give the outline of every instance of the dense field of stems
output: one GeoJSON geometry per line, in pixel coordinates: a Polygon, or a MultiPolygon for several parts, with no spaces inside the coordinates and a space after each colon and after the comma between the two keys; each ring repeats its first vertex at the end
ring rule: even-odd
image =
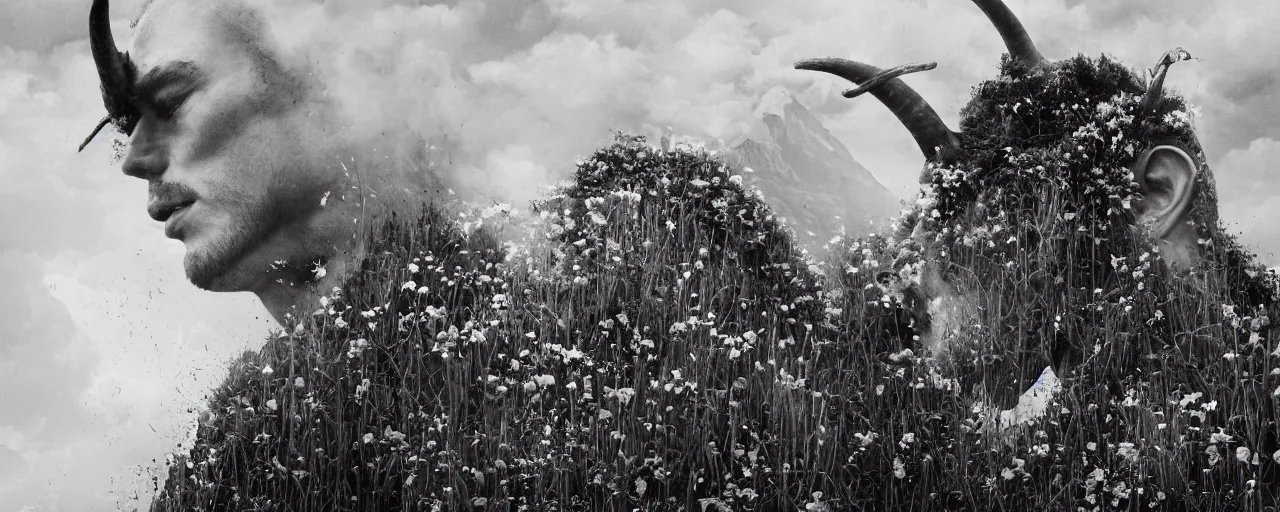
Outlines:
{"type": "MultiPolygon", "coordinates": [[[[893,232],[858,240],[833,239],[831,257],[817,262],[801,253],[767,204],[713,154],[688,145],[659,149],[640,137],[622,135],[578,164],[573,179],[519,220],[496,208],[448,213],[434,206],[382,226],[360,272],[259,350],[234,361],[228,378],[211,396],[194,444],[173,459],[155,511],[612,510],[1258,510],[1280,499],[1276,407],[1280,402],[1280,348],[1270,317],[1277,313],[1275,281],[1225,234],[1203,241],[1211,257],[1194,272],[1171,273],[1140,235],[1114,247],[1096,242],[1127,220],[1043,194],[1035,204],[1017,199],[1044,189],[1014,187],[988,210],[946,210],[965,191],[925,194],[893,232]],[[996,408],[1007,408],[1046,366],[1054,366],[1062,385],[1040,416],[1002,423],[996,408]],[[929,265],[939,265],[956,299],[946,311],[920,291],[931,289],[929,265]],[[920,245],[920,229],[935,230],[947,251],[920,245]],[[520,239],[500,243],[515,225],[520,239]]],[[[1129,108],[1124,95],[1098,110],[1129,108]]],[[[1103,191],[1102,200],[1122,201],[1115,191],[1103,191]]]]}

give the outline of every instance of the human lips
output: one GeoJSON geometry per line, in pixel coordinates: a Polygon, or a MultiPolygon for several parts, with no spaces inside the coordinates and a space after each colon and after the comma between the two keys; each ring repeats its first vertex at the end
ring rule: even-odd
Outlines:
{"type": "Polygon", "coordinates": [[[179,222],[187,211],[197,202],[193,195],[183,194],[152,194],[152,199],[148,207],[148,214],[154,220],[165,223],[165,235],[170,238],[178,238],[178,228],[179,222]]]}
{"type": "Polygon", "coordinates": [[[148,207],[148,213],[151,218],[160,222],[164,222],[177,212],[186,208],[194,203],[195,199],[175,199],[173,200],[153,200],[148,207]]]}
{"type": "Polygon", "coordinates": [[[190,209],[194,202],[181,205],[174,209],[170,210],[165,213],[165,226],[164,230],[165,234],[168,238],[179,238],[179,229],[180,223],[190,209]]]}

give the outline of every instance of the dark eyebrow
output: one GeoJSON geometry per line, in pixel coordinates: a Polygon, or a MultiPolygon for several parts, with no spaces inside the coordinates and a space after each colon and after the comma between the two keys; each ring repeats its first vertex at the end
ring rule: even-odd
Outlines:
{"type": "Polygon", "coordinates": [[[153,68],[141,77],[134,86],[134,96],[141,99],[153,98],[160,88],[169,83],[183,81],[195,83],[202,82],[206,75],[191,61],[173,61],[153,68]]]}

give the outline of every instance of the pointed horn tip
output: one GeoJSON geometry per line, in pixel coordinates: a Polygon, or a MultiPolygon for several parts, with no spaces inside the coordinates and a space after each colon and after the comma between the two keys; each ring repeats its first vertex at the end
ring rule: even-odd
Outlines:
{"type": "Polygon", "coordinates": [[[845,91],[841,94],[846,98],[853,98],[861,95],[887,82],[908,74],[931,70],[937,67],[937,62],[930,62],[926,63],[902,65],[882,72],[868,80],[864,81],[860,86],[845,91]]]}
{"type": "Polygon", "coordinates": [[[88,136],[83,141],[78,148],[77,153],[82,152],[83,150],[111,120],[109,115],[100,120],[99,122],[88,136]]]}
{"type": "Polygon", "coordinates": [[[93,0],[89,13],[91,34],[93,32],[102,31],[104,35],[111,35],[109,0],[93,0]]]}
{"type": "Polygon", "coordinates": [[[1001,0],[973,0],[999,33],[1010,55],[1014,60],[1030,70],[1034,70],[1042,67],[1048,62],[1039,51],[1023,25],[1009,7],[1001,0]]]}
{"type": "Polygon", "coordinates": [[[794,69],[803,70],[816,70],[822,60],[815,58],[813,59],[806,59],[798,61],[794,63],[794,69]]]}

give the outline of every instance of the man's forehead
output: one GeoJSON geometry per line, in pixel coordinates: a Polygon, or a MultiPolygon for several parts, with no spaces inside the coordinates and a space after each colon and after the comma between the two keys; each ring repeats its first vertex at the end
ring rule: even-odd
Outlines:
{"type": "Polygon", "coordinates": [[[147,6],[145,13],[138,21],[129,50],[130,57],[141,73],[175,61],[185,61],[199,64],[224,52],[219,52],[234,39],[227,36],[230,29],[224,17],[218,15],[217,5],[226,3],[221,1],[157,0],[147,6]]]}

